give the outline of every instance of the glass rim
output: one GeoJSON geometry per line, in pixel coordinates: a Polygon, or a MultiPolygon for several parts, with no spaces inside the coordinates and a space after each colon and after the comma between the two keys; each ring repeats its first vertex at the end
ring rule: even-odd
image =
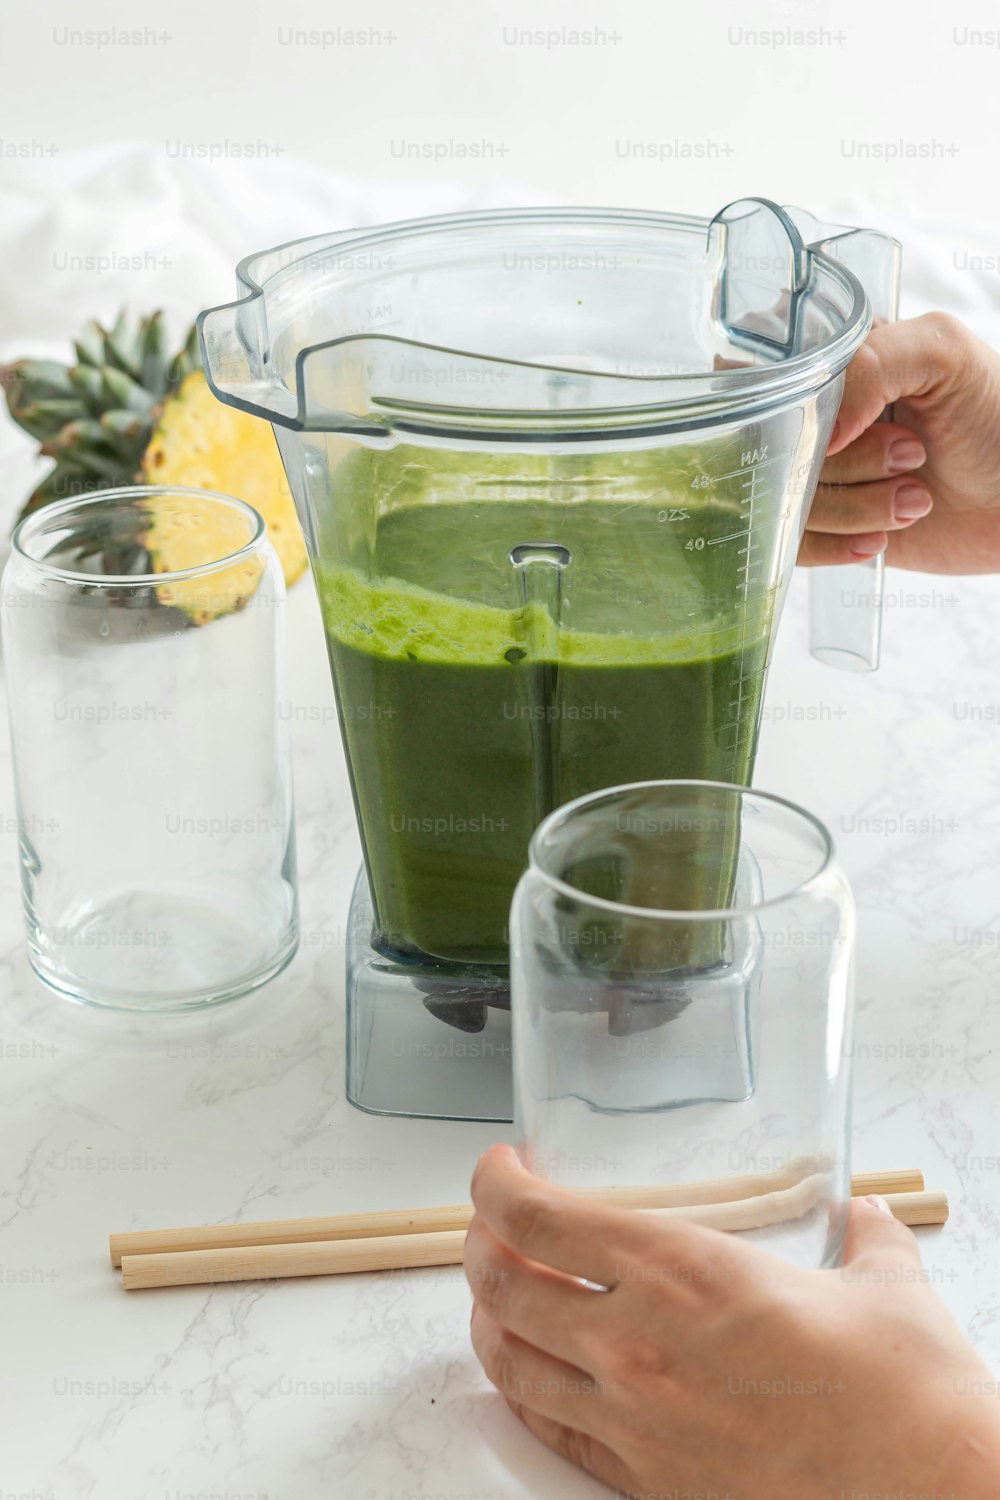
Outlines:
{"type": "Polygon", "coordinates": [[[92,491],[43,505],[32,511],[17,524],[11,538],[12,552],[39,572],[55,580],[97,588],[116,587],[156,587],[203,577],[235,565],[256,551],[266,536],[266,524],[260,513],[246,502],[226,493],[182,485],[131,485],[92,491]],[[245,516],[251,524],[251,536],[239,548],[206,562],[171,571],[122,574],[94,574],[67,568],[31,553],[26,546],[40,531],[44,523],[81,509],[127,498],[143,498],[158,495],[192,496],[220,504],[245,516]]]}
{"type": "Polygon", "coordinates": [[[554,809],[538,825],[530,839],[528,871],[540,877],[551,888],[575,901],[609,913],[641,918],[690,922],[716,921],[751,916],[763,910],[784,904],[806,892],[821,881],[834,863],[836,852],[832,835],[819,818],[789,798],[740,784],[692,778],[665,778],[626,783],[584,794],[554,809]],[[736,793],[742,798],[751,797],[790,812],[818,833],[821,849],[817,867],[783,894],[766,898],[752,904],[714,909],[685,910],[636,906],[589,894],[547,869],[540,858],[541,844],[552,831],[572,818],[584,807],[610,801],[621,795],[656,788],[695,788],[736,793]]]}

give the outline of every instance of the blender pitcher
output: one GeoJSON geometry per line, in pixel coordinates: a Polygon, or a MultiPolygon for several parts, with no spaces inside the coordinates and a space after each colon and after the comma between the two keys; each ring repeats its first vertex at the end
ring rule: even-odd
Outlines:
{"type": "MultiPolygon", "coordinates": [[[[707,219],[625,210],[533,209],[444,216],[304,240],[249,258],[239,266],[240,301],[202,313],[199,324],[208,378],[220,399],[272,422],[305,532],[319,595],[364,856],[351,910],[348,950],[348,1097],[376,1111],[464,1118],[510,1119],[508,912],[534,827],[556,806],[602,787],[667,777],[750,783],[771,641],[851,358],[871,327],[871,304],[849,264],[853,233],[870,249],[880,236],[841,230],[834,255],[805,242],[793,211],[748,198],[707,219]]],[[[714,860],[681,904],[725,906],[734,869],[714,860]]]]}

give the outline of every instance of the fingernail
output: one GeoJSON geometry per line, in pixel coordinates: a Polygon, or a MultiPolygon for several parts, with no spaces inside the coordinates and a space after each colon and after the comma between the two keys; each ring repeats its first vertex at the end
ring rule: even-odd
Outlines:
{"type": "Polygon", "coordinates": [[[891,1208],[884,1197],[877,1195],[868,1195],[865,1201],[877,1209],[885,1216],[892,1218],[893,1216],[891,1208]]]}
{"type": "Polygon", "coordinates": [[[926,489],[918,484],[906,483],[896,490],[893,501],[893,514],[896,521],[913,521],[929,513],[933,505],[932,498],[926,489]]]}
{"type": "Polygon", "coordinates": [[[887,454],[888,472],[893,473],[914,469],[922,465],[926,459],[926,452],[922,444],[914,439],[908,438],[895,441],[889,448],[887,454]]]}
{"type": "Polygon", "coordinates": [[[847,543],[848,549],[853,555],[860,559],[868,559],[881,553],[886,549],[887,541],[886,533],[877,533],[849,538],[847,543]]]}

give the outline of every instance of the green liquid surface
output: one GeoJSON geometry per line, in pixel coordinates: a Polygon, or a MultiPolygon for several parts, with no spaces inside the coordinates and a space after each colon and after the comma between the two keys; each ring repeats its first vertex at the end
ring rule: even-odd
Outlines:
{"type": "Polygon", "coordinates": [[[602,787],[655,778],[698,778],[746,783],[752,770],[774,594],[748,597],[730,539],[739,528],[730,507],[708,505],[679,527],[662,505],[585,502],[557,506],[540,500],[435,500],[386,510],[365,538],[363,566],[322,564],[318,571],[323,613],[381,940],[387,950],[462,962],[505,963],[510,902],[537,821],[552,807],[602,787]],[[512,548],[555,542],[568,554],[555,598],[552,564],[542,561],[520,570],[509,561],[512,548]]]}

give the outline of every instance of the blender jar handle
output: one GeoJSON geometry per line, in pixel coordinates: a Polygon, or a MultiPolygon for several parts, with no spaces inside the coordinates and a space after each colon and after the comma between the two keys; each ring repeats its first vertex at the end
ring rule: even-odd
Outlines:
{"type": "MultiPolygon", "coordinates": [[[[884,589],[884,557],[880,555],[866,561],[844,566],[811,569],[809,581],[809,645],[811,654],[821,662],[846,671],[873,671],[879,666],[881,642],[884,589]]],[[[865,289],[877,321],[895,321],[899,313],[901,246],[897,240],[874,231],[821,224],[801,210],[788,208],[787,212],[809,242],[809,247],[839,261],[855,274],[865,289]]],[[[892,412],[888,407],[880,420],[891,420],[892,412]]]]}

